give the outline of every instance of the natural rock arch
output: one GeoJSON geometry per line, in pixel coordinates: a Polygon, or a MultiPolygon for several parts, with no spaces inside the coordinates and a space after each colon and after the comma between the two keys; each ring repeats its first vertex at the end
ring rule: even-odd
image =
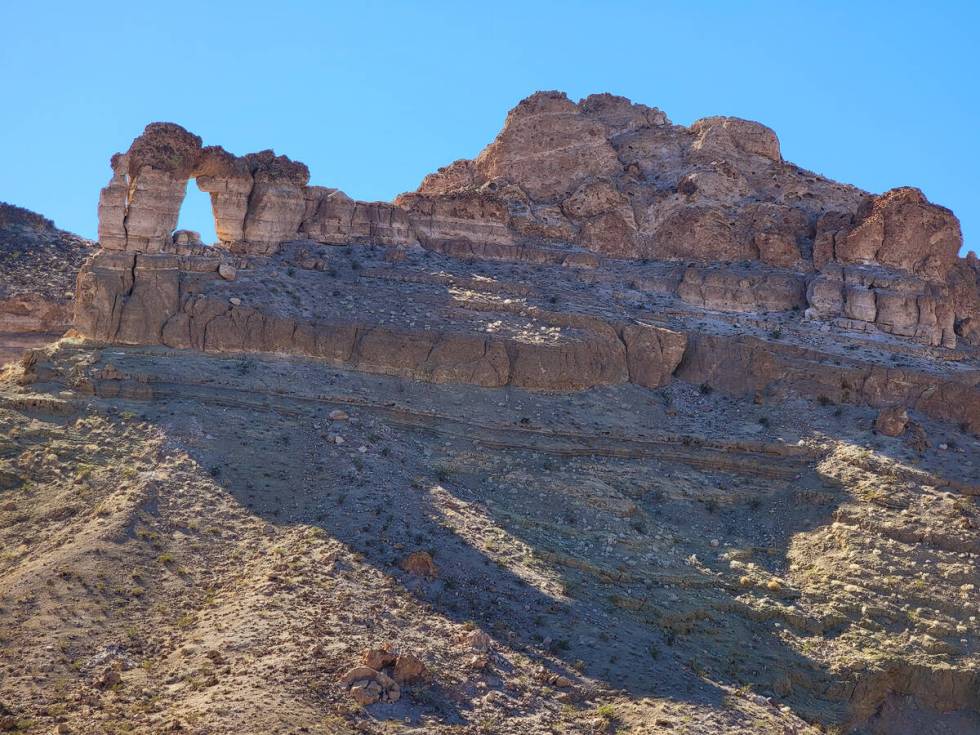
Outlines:
{"type": "Polygon", "coordinates": [[[169,251],[188,183],[193,178],[198,188],[210,195],[219,245],[234,251],[261,254],[273,253],[282,241],[296,236],[306,208],[305,188],[309,178],[307,166],[269,150],[238,157],[217,146],[202,147],[201,138],[172,123],[151,123],[125,154],[118,154],[112,158],[113,177],[101,194],[99,206],[99,241],[105,249],[147,252],[169,251]]]}

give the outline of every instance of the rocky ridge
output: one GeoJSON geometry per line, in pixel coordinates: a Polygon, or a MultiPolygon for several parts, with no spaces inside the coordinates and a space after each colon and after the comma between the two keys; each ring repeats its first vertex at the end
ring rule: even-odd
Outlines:
{"type": "Polygon", "coordinates": [[[653,733],[965,735],[980,728],[980,575],[980,358],[976,256],[963,257],[956,216],[908,187],[873,196],[784,162],[774,132],[756,123],[719,116],[676,127],[661,111],[604,94],[576,102],[549,91],[519,103],[494,141],[473,161],[455,161],[391,203],[356,202],[336,189],[310,186],[306,166],[269,151],[237,157],[170,123],[154,123],[112,162],[112,179],[100,197],[100,248],[78,271],[73,332],[0,372],[0,729],[29,732],[353,733],[653,733]],[[174,227],[191,178],[211,195],[219,244],[174,227]]]}
{"type": "Polygon", "coordinates": [[[71,300],[74,295],[76,278],[83,262],[95,250],[95,243],[56,228],[50,220],[29,210],[0,202],[0,341],[0,364],[13,358],[25,348],[49,342],[65,332],[72,320],[71,300]]]}
{"type": "Polygon", "coordinates": [[[510,112],[500,134],[475,160],[460,160],[426,177],[416,192],[402,194],[392,203],[355,202],[338,190],[308,185],[308,168],[271,151],[237,157],[216,146],[203,147],[199,138],[170,123],[152,123],[127,152],[113,157],[113,178],[100,197],[100,241],[105,250],[170,252],[179,209],[189,178],[211,195],[219,240],[230,253],[273,255],[285,241],[302,240],[333,244],[368,242],[392,246],[416,245],[451,255],[595,267],[601,257],[690,263],[695,266],[680,295],[694,305],[744,310],[745,304],[717,290],[727,288],[763,294],[769,290],[765,281],[742,284],[738,275],[721,282],[696,267],[739,262],[772,269],[794,282],[809,316],[844,328],[877,330],[953,348],[958,338],[978,343],[977,259],[958,259],[962,239],[955,215],[908,187],[877,196],[826,179],[782,160],[776,133],[757,123],[725,117],[704,118],[687,127],[672,125],[661,111],[609,95],[593,95],[576,104],[557,91],[533,94],[510,112]]]}
{"type": "Polygon", "coordinates": [[[509,113],[500,135],[475,159],[456,162],[426,177],[418,189],[389,203],[354,202],[337,189],[309,186],[306,166],[269,151],[237,157],[170,123],[152,123],[127,151],[112,158],[113,176],[99,201],[101,252],[85,265],[78,282],[76,328],[84,337],[125,344],[155,344],[217,352],[279,352],[317,357],[335,365],[431,381],[567,390],[631,381],[650,388],[666,385],[673,375],[743,393],[802,392],[831,399],[910,408],[980,429],[977,366],[980,267],[974,254],[959,259],[962,240],[956,216],[909,187],[876,196],[826,179],[782,160],[776,133],[757,123],[725,117],[705,118],[688,127],[672,125],[661,111],[609,95],[594,95],[574,104],[561,93],[543,91],[523,101],[509,113]],[[173,230],[189,179],[211,195],[220,244],[210,249],[173,230]]]}

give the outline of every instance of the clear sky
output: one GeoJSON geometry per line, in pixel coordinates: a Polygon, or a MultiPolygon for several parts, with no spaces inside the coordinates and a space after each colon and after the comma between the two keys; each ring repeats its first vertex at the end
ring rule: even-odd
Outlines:
{"type": "MultiPolygon", "coordinates": [[[[877,192],[899,185],[918,185],[932,201],[951,207],[962,220],[967,250],[980,248],[980,2],[609,2],[340,2],[61,2],[0,2],[0,77],[2,81],[0,198],[51,216],[60,227],[94,237],[98,191],[109,177],[108,161],[151,121],[173,121],[237,154],[271,147],[310,166],[312,183],[339,187],[357,199],[386,199],[417,186],[423,175],[458,158],[474,156],[498,132],[508,108],[537,89],[561,89],[574,99],[605,90],[663,109],[674,122],[686,124],[706,115],[723,114],[758,120],[777,130],[785,158],[820,173],[877,192]]],[[[214,236],[206,197],[191,184],[180,225],[214,236]]]]}

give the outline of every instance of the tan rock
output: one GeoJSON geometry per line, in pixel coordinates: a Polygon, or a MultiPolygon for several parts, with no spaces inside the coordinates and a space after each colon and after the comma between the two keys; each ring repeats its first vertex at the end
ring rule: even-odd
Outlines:
{"type": "Polygon", "coordinates": [[[348,688],[352,697],[360,704],[365,706],[379,701],[394,702],[400,698],[400,685],[386,674],[366,666],[357,666],[346,672],[339,680],[340,685],[348,688]]]}
{"type": "Polygon", "coordinates": [[[843,312],[848,318],[870,322],[874,322],[877,316],[876,295],[874,291],[860,286],[848,286],[845,290],[845,300],[843,312]]]}
{"type": "Polygon", "coordinates": [[[813,318],[827,318],[836,316],[842,313],[844,308],[843,282],[841,278],[828,275],[820,275],[810,280],[807,286],[806,299],[808,304],[807,315],[813,318]]]}
{"type": "Polygon", "coordinates": [[[690,130],[696,137],[693,148],[703,154],[713,156],[743,153],[760,156],[777,162],[782,160],[778,138],[770,128],[755,122],[732,117],[715,116],[701,119],[692,124],[690,130]]]}
{"type": "Polygon", "coordinates": [[[398,655],[394,663],[393,678],[400,684],[410,683],[418,680],[426,676],[427,672],[427,668],[423,662],[417,657],[412,654],[403,653],[398,655]]]}
{"type": "Polygon", "coordinates": [[[362,654],[361,659],[364,666],[378,671],[395,663],[397,655],[386,648],[373,648],[365,650],[362,654]]]}
{"type": "Polygon", "coordinates": [[[798,274],[761,271],[738,267],[724,268],[715,267],[709,268],[690,267],[685,270],[677,294],[686,303],[714,310],[734,312],[771,312],[802,308],[806,302],[804,277],[798,274]]]}
{"type": "Polygon", "coordinates": [[[810,227],[806,213],[800,209],[770,202],[762,202],[745,206],[740,213],[738,222],[739,238],[752,243],[758,252],[758,258],[766,264],[779,267],[788,268],[801,266],[802,258],[800,243],[805,242],[809,235],[810,227]]]}
{"type": "Polygon", "coordinates": [[[402,561],[401,566],[405,571],[413,575],[431,578],[438,576],[437,568],[429,552],[419,551],[411,554],[402,561]]]}
{"type": "Polygon", "coordinates": [[[624,97],[605,93],[589,95],[579,103],[580,108],[590,117],[599,121],[607,128],[607,135],[620,135],[624,133],[652,127],[662,127],[670,124],[668,118],[661,110],[632,102],[624,97]]]}
{"type": "Polygon", "coordinates": [[[350,692],[353,699],[361,706],[366,706],[377,702],[380,698],[382,691],[379,685],[374,682],[365,682],[357,683],[351,687],[350,692]]]}
{"type": "Polygon", "coordinates": [[[879,433],[892,437],[899,436],[904,432],[909,421],[909,417],[904,406],[894,406],[880,410],[875,421],[875,428],[879,433]]]}
{"type": "Polygon", "coordinates": [[[738,238],[732,219],[721,208],[704,205],[682,205],[667,214],[653,233],[652,238],[651,254],[655,259],[670,260],[684,260],[702,262],[724,262],[755,260],[757,250],[754,245],[738,238]]]}
{"type": "Polygon", "coordinates": [[[178,230],[173,233],[172,240],[175,245],[185,246],[190,245],[203,245],[200,233],[190,230],[178,230]]]}
{"type": "Polygon", "coordinates": [[[662,387],[670,383],[672,374],[683,357],[687,341],[686,336],[668,329],[647,325],[638,324],[625,326],[622,331],[622,338],[626,348],[628,369],[630,382],[650,388],[662,387]]]}
{"type": "Polygon", "coordinates": [[[588,178],[611,176],[623,170],[615,151],[606,138],[606,131],[601,123],[591,119],[561,92],[538,92],[517,105],[508,115],[503,129],[494,141],[475,159],[475,169],[483,180],[519,183],[531,198],[538,201],[553,201],[566,197],[588,178]]]}
{"type": "Polygon", "coordinates": [[[920,190],[907,187],[892,190],[871,200],[859,215],[860,219],[843,243],[835,248],[836,258],[842,262],[875,262],[938,281],[945,280],[956,259],[963,242],[958,220],[949,210],[929,203],[920,190]]]}

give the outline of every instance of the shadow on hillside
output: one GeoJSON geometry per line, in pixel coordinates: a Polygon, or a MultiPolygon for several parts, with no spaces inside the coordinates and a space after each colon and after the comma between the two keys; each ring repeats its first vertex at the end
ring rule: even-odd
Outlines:
{"type": "MultiPolygon", "coordinates": [[[[581,553],[561,548],[561,538],[544,537],[518,513],[494,511],[506,505],[507,495],[525,490],[489,481],[462,465],[440,480],[437,459],[424,457],[412,432],[394,429],[366,455],[359,455],[354,445],[325,448],[322,432],[309,430],[316,423],[327,426],[325,406],[308,406],[306,412],[272,413],[224,412],[215,420],[214,406],[183,400],[179,414],[154,415],[152,403],[142,416],[179,440],[189,421],[207,428],[207,441],[188,448],[195,460],[244,505],[273,525],[312,524],[364,556],[364,560],[397,580],[435,612],[458,623],[473,621],[497,640],[518,649],[550,671],[581,681],[581,675],[634,695],[670,698],[720,707],[727,692],[716,685],[749,685],[764,696],[776,695],[805,716],[834,705],[814,697],[829,677],[809,659],[783,644],[773,621],[732,614],[741,604],[714,579],[721,561],[708,562],[708,568],[687,565],[681,583],[673,585],[630,572],[629,558],[597,549],[581,553]],[[434,500],[436,491],[478,507],[496,527],[531,547],[534,558],[549,560],[558,552],[568,557],[562,564],[544,563],[561,576],[564,594],[548,593],[499,563],[451,529],[434,500]],[[415,550],[431,551],[440,571],[432,581],[402,572],[400,560],[415,550]],[[390,450],[390,459],[376,451],[382,443],[390,450]],[[503,502],[483,502],[496,492],[503,502]]],[[[695,500],[671,501],[656,496],[635,498],[641,516],[668,527],[690,529],[692,521],[709,536],[734,532],[763,539],[774,567],[784,563],[790,540],[795,532],[830,522],[836,502],[794,510],[790,502],[777,518],[768,507],[727,514],[706,510],[695,500]]],[[[466,712],[444,696],[428,702],[447,723],[466,722],[466,712]]],[[[584,516],[588,508],[556,498],[555,517],[584,516]]],[[[405,717],[405,708],[372,707],[375,717],[405,717]]],[[[665,469],[648,460],[643,471],[658,473],[665,469]]],[[[670,577],[678,568],[665,568],[663,577],[670,577]]]]}

